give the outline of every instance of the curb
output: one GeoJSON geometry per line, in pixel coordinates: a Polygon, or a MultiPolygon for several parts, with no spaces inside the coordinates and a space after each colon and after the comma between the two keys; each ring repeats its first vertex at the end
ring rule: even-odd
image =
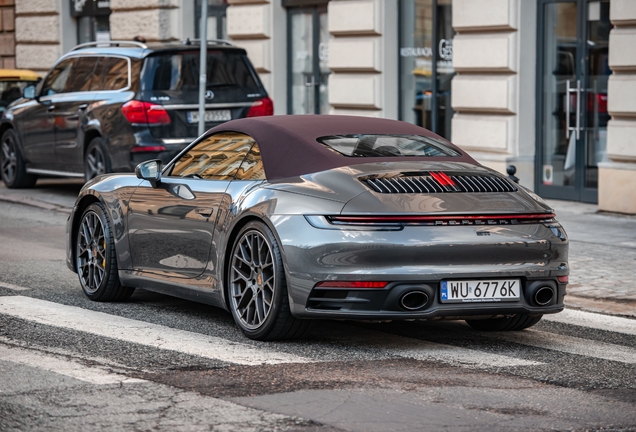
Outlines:
{"type": "Polygon", "coordinates": [[[0,195],[0,201],[8,202],[12,203],[25,205],[42,209],[47,210],[56,211],[68,214],[71,212],[72,208],[67,207],[60,205],[45,202],[32,199],[24,196],[18,197],[6,196],[0,195]]]}
{"type": "Polygon", "coordinates": [[[632,301],[601,298],[582,297],[570,294],[566,294],[564,301],[565,307],[591,312],[600,313],[608,315],[617,316],[628,318],[636,319],[636,302],[632,301]]]}

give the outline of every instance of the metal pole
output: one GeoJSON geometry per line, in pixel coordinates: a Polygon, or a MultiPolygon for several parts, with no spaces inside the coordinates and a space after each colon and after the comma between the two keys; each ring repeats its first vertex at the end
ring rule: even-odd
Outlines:
{"type": "Polygon", "coordinates": [[[198,135],[202,135],[205,131],[205,96],[207,80],[206,70],[207,72],[207,26],[208,4],[208,0],[202,0],[201,12],[200,35],[200,66],[199,89],[199,112],[198,135]]]}

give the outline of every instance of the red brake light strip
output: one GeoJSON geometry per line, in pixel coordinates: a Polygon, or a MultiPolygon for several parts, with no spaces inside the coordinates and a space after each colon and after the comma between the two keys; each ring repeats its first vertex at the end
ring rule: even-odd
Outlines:
{"type": "Polygon", "coordinates": [[[469,220],[523,220],[550,219],[556,216],[552,213],[543,213],[541,214],[496,215],[471,215],[441,216],[430,215],[382,216],[331,216],[330,220],[334,222],[355,223],[385,223],[389,222],[398,223],[427,222],[456,220],[454,221],[469,220]]]}

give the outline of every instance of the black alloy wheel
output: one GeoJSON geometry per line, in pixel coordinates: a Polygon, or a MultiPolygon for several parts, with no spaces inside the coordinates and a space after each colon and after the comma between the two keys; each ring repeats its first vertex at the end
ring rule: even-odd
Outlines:
{"type": "Polygon", "coordinates": [[[1,177],[5,184],[9,188],[30,188],[34,186],[37,180],[37,176],[26,173],[25,163],[20,153],[17,143],[18,138],[16,132],[12,129],[8,129],[3,135],[0,141],[0,145],[1,149],[0,154],[1,177]]]}
{"type": "Polygon", "coordinates": [[[308,329],[310,321],[297,319],[291,315],[285,276],[279,247],[271,230],[263,222],[253,221],[245,225],[239,233],[232,248],[228,276],[228,292],[230,309],[237,325],[247,337],[257,340],[277,340],[299,338],[308,329]]]}
{"type": "Polygon", "coordinates": [[[90,141],[85,156],[85,181],[88,181],[99,175],[111,172],[109,159],[106,151],[105,151],[102,138],[98,137],[90,141]]]}
{"type": "Polygon", "coordinates": [[[76,235],[76,267],[82,288],[87,297],[95,301],[121,301],[130,297],[135,289],[122,286],[119,280],[114,241],[107,213],[102,203],[92,203],[84,212],[79,223],[76,235]]]}
{"type": "Polygon", "coordinates": [[[538,323],[541,319],[543,315],[515,315],[508,317],[479,320],[466,320],[467,324],[477,330],[486,331],[519,331],[530,327],[538,323]]]}

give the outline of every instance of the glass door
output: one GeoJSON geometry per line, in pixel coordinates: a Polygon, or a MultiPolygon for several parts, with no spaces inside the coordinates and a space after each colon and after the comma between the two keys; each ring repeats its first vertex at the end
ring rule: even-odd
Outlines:
{"type": "Polygon", "coordinates": [[[606,148],[607,124],[609,117],[607,110],[607,84],[610,71],[608,64],[608,44],[611,25],[609,21],[609,0],[562,0],[539,0],[538,48],[537,137],[536,189],[543,197],[590,202],[597,202],[598,176],[598,163],[607,159],[606,148]]]}
{"type": "Polygon", "coordinates": [[[288,8],[288,56],[288,99],[288,114],[327,114],[329,110],[327,91],[328,79],[330,72],[328,65],[328,37],[327,10],[325,6],[318,6],[306,8],[288,8]]]}

